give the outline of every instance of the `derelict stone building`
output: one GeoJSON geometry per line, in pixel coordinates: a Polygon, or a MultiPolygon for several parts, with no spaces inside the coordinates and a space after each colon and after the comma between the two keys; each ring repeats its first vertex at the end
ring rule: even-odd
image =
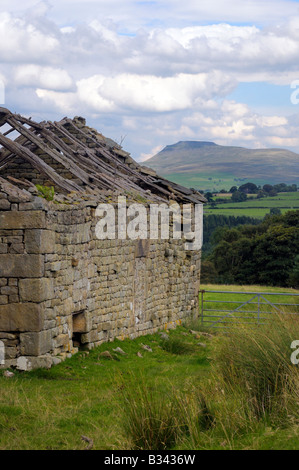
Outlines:
{"type": "Polygon", "coordinates": [[[156,175],[154,171],[138,164],[119,145],[87,126],[83,118],[63,119],[59,122],[46,122],[37,123],[0,107],[0,274],[0,342],[5,351],[5,367],[13,366],[23,370],[39,367],[48,367],[75,353],[81,345],[90,348],[115,338],[130,338],[154,332],[161,328],[172,328],[197,310],[200,267],[200,250],[186,251],[182,239],[99,239],[96,235],[96,211],[99,203],[113,203],[119,195],[125,196],[128,203],[159,204],[175,201],[179,204],[203,204],[206,200],[197,192],[180,186],[156,175]]]}

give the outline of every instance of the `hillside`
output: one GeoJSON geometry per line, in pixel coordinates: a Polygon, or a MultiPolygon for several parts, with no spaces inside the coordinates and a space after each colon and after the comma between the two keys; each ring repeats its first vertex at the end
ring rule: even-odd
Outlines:
{"type": "Polygon", "coordinates": [[[248,149],[240,147],[224,146],[218,145],[212,142],[194,141],[181,141],[173,145],[169,145],[150,159],[146,161],[146,165],[152,168],[162,175],[180,184],[205,190],[229,189],[231,185],[242,182],[253,181],[257,184],[274,184],[284,182],[290,184],[299,182],[299,154],[283,149],[248,149]]]}

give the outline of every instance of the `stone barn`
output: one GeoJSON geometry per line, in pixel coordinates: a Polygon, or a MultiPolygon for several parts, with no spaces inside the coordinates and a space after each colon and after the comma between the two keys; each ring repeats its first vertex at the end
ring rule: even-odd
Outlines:
{"type": "MultiPolygon", "coordinates": [[[[189,207],[192,213],[197,208],[202,217],[203,196],[195,190],[188,189],[160,177],[151,169],[138,164],[119,145],[88,126],[82,117],[65,118],[58,122],[36,122],[0,107],[0,356],[0,367],[16,367],[22,371],[40,367],[50,367],[77,352],[79,347],[92,348],[115,338],[131,338],[155,332],[163,328],[173,328],[184,319],[197,314],[200,271],[200,244],[193,250],[186,249],[187,234],[181,237],[140,237],[137,230],[137,237],[98,237],[96,224],[100,221],[98,207],[115,206],[115,232],[123,232],[127,219],[119,219],[121,207],[118,202],[119,197],[125,207],[143,205],[149,218],[149,206],[166,206],[175,203],[177,208],[189,207]]],[[[169,228],[173,234],[175,224],[173,218],[169,228]]],[[[197,233],[202,228],[197,225],[197,233]]]]}

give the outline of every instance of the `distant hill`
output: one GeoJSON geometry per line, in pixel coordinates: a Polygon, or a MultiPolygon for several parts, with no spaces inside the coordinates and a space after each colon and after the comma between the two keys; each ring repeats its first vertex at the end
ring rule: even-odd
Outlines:
{"type": "Polygon", "coordinates": [[[240,147],[224,146],[218,145],[212,142],[196,141],[181,141],[175,144],[166,146],[162,151],[146,161],[145,165],[154,169],[159,174],[181,184],[203,190],[213,190],[228,189],[233,185],[239,185],[245,182],[252,181],[258,184],[294,183],[299,184],[299,154],[283,149],[248,149],[240,147]]]}

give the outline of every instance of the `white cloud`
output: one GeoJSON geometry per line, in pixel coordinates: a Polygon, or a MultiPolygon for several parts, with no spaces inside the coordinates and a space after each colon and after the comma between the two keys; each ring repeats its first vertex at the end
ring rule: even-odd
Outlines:
{"type": "Polygon", "coordinates": [[[111,100],[102,93],[100,91],[103,86],[104,86],[106,78],[105,76],[96,75],[87,79],[83,79],[77,82],[77,91],[79,100],[84,103],[93,111],[99,112],[103,112],[107,111],[111,112],[115,110],[115,104],[113,99],[111,100]]]}
{"type": "Polygon", "coordinates": [[[299,145],[295,121],[277,110],[257,113],[252,110],[245,97],[239,103],[229,100],[226,96],[241,82],[264,82],[287,85],[299,78],[299,5],[291,1],[273,0],[213,0],[209,2],[169,0],[161,0],[155,3],[129,0],[63,0],[59,2],[26,0],[22,2],[2,0],[0,10],[0,74],[6,85],[7,106],[25,114],[40,113],[44,119],[55,114],[80,114],[113,134],[112,138],[127,133],[126,144],[141,151],[142,158],[147,158],[155,148],[183,139],[214,140],[219,143],[242,145],[299,145]],[[247,25],[230,25],[229,21],[242,22],[247,25]],[[215,24],[201,25],[214,20],[215,24]]]}
{"type": "Polygon", "coordinates": [[[71,114],[74,112],[76,101],[76,93],[65,93],[54,91],[37,88],[36,91],[36,96],[40,99],[42,104],[45,104],[44,109],[50,110],[53,106],[54,102],[56,106],[56,109],[64,114],[71,114]]]}
{"type": "Polygon", "coordinates": [[[57,69],[50,67],[44,67],[36,65],[30,64],[32,65],[24,65],[17,67],[15,74],[15,83],[19,86],[27,86],[46,89],[51,90],[61,91],[68,90],[72,87],[73,83],[72,79],[69,75],[67,71],[62,69],[57,69]]]}
{"type": "Polygon", "coordinates": [[[149,23],[153,22],[162,24],[166,27],[180,26],[185,23],[194,24],[195,21],[204,23],[211,22],[257,23],[262,24],[277,23],[287,18],[295,17],[298,13],[298,4],[293,0],[211,0],[207,2],[196,0],[187,0],[183,2],[179,0],[166,0],[148,1],[126,0],[66,0],[43,2],[35,0],[1,0],[2,11],[23,12],[39,4],[40,11],[47,6],[52,7],[48,12],[48,17],[60,24],[68,22],[77,23],[81,21],[89,21],[94,18],[113,18],[115,22],[121,24],[124,29],[135,32],[141,27],[147,27],[149,23]],[[43,8],[42,4],[47,4],[43,8]]]}
{"type": "MultiPolygon", "coordinates": [[[[121,74],[114,77],[106,77],[102,75],[97,75],[77,82],[77,100],[92,111],[101,112],[110,112],[125,109],[140,112],[169,112],[194,108],[205,99],[223,95],[225,91],[232,90],[234,85],[230,78],[224,76],[217,71],[210,74],[179,74],[172,77],[161,77],[131,74],[121,74]]],[[[51,99],[61,110],[61,93],[45,92],[39,94],[40,98],[51,99]]],[[[73,94],[66,94],[65,101],[69,97],[69,106],[74,100],[73,94]]]]}
{"type": "MultiPolygon", "coordinates": [[[[200,2],[197,0],[191,0],[183,2],[180,0],[170,0],[172,7],[181,18],[190,20],[192,16],[198,18],[203,22],[209,21],[224,22],[239,22],[246,23],[250,22],[261,23],[279,22],[284,18],[298,15],[298,5],[296,2],[287,0],[223,0],[211,0],[208,2],[200,2]]],[[[168,0],[163,0],[164,4],[168,0]]]]}
{"type": "Polygon", "coordinates": [[[0,60],[3,62],[19,62],[40,61],[42,62],[53,59],[58,52],[59,46],[59,41],[55,34],[44,33],[40,27],[40,29],[32,23],[28,23],[22,19],[13,17],[8,13],[0,13],[0,60]]]}
{"type": "Polygon", "coordinates": [[[125,74],[118,75],[114,78],[106,78],[103,83],[99,88],[99,93],[113,101],[120,107],[128,108],[153,112],[166,112],[178,110],[188,109],[195,105],[196,97],[202,97],[209,98],[215,95],[221,94],[223,86],[227,87],[227,78],[218,73],[210,74],[198,74],[196,75],[180,74],[170,77],[160,77],[147,75],[125,74]]]}
{"type": "Polygon", "coordinates": [[[257,124],[261,126],[262,127],[275,127],[284,126],[288,125],[288,121],[286,117],[280,116],[261,116],[257,118],[257,124]]]}
{"type": "Polygon", "coordinates": [[[230,53],[230,45],[238,45],[243,40],[247,41],[251,39],[260,31],[256,26],[234,26],[227,24],[214,24],[216,25],[202,26],[191,26],[184,28],[171,28],[166,30],[166,34],[170,36],[183,46],[184,48],[188,49],[192,48],[192,44],[196,39],[209,40],[214,47],[218,48],[227,49],[230,53]]]}
{"type": "Polygon", "coordinates": [[[224,145],[244,145],[250,148],[272,145],[270,146],[293,147],[299,146],[299,139],[295,132],[297,123],[283,116],[261,116],[251,111],[248,106],[232,101],[224,100],[215,112],[210,113],[202,112],[196,112],[182,119],[183,124],[196,134],[201,136],[199,140],[204,140],[208,137],[215,141],[216,143],[224,145]]]}

